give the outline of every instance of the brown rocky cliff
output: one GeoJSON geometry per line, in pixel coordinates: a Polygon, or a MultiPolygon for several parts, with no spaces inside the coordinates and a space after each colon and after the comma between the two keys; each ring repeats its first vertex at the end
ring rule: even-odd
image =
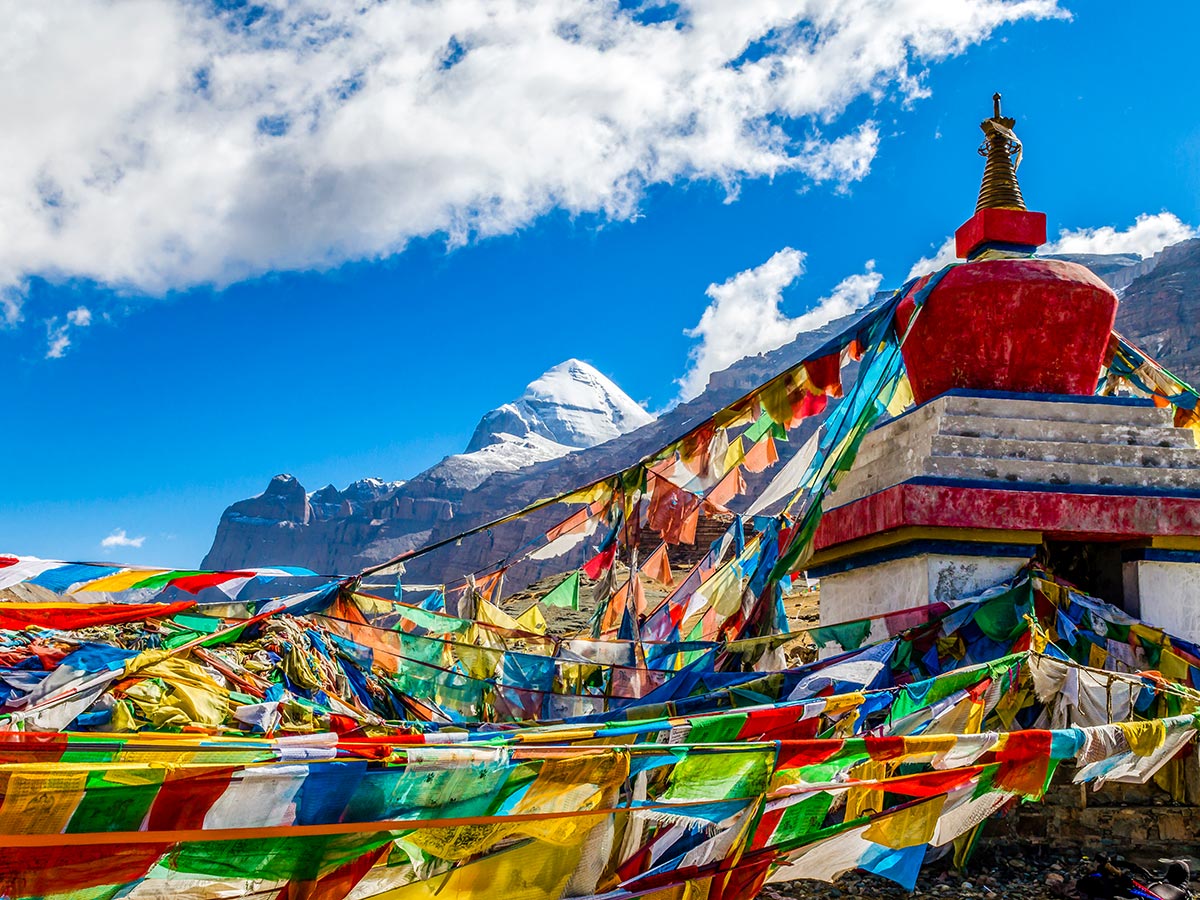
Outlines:
{"type": "Polygon", "coordinates": [[[1123,335],[1179,377],[1194,386],[1200,381],[1200,238],[1165,248],[1154,260],[1154,265],[1147,274],[1137,277],[1122,291],[1116,327],[1123,335]]]}

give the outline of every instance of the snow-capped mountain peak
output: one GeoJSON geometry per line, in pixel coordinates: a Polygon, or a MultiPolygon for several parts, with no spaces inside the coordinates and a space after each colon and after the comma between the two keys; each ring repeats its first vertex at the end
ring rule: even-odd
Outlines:
{"type": "Polygon", "coordinates": [[[591,365],[576,359],[570,359],[555,366],[528,385],[521,397],[484,415],[476,429],[467,448],[468,454],[510,439],[536,435],[570,449],[581,449],[597,445],[649,423],[654,418],[610,380],[591,365]]]}
{"type": "Polygon", "coordinates": [[[339,556],[346,547],[367,539],[382,557],[394,556],[426,541],[436,528],[454,518],[467,496],[494,475],[516,471],[604,443],[652,422],[654,418],[593,366],[571,358],[536,378],[517,399],[483,415],[465,452],[448,456],[407,482],[392,482],[377,478],[363,478],[340,490],[330,485],[308,494],[293,476],[276,476],[262,496],[234,503],[225,511],[205,565],[228,559],[302,559],[314,571],[357,571],[375,557],[347,560],[339,556]],[[306,546],[303,555],[279,550],[283,543],[306,546]]]}

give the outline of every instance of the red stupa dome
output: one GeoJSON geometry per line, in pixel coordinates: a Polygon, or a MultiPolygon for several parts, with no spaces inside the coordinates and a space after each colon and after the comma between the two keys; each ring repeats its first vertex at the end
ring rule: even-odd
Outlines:
{"type": "Polygon", "coordinates": [[[902,335],[912,324],[901,348],[916,402],[923,402],[955,388],[1026,393],[1089,395],[1096,390],[1115,319],[1118,297],[1087,267],[1066,261],[1030,258],[1034,250],[1046,241],[1046,215],[1027,211],[1015,176],[1022,146],[1012,131],[1015,120],[1000,116],[1000,94],[994,98],[994,116],[982,123],[987,163],[975,215],[956,231],[956,254],[967,261],[948,270],[929,294],[914,321],[914,300],[906,299],[897,310],[897,327],[902,335]]]}

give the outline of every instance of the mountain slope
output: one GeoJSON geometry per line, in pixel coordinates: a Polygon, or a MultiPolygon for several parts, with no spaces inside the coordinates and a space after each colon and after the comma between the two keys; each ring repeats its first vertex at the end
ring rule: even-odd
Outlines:
{"type": "MultiPolygon", "coordinates": [[[[615,400],[606,419],[598,403],[573,402],[566,392],[537,387],[559,379],[562,369],[582,365],[570,360],[534,382],[520,399],[484,415],[466,453],[452,456],[403,484],[385,489],[349,514],[325,520],[316,515],[316,493],[303,502],[304,490],[279,475],[261,497],[233,504],[223,516],[204,566],[223,567],[272,563],[305,565],[322,572],[352,573],[432,540],[442,539],[609,472],[619,470],[685,432],[693,424],[804,357],[846,326],[849,317],[802,335],[777,350],[744,359],[713,375],[704,393],[652,421],[613,385],[600,393],[615,400]],[[569,453],[576,445],[593,438],[604,442],[569,453]],[[610,426],[619,435],[604,441],[610,426]]],[[[1147,260],[1128,254],[1072,258],[1091,266],[1123,296],[1116,327],[1191,384],[1200,378],[1200,240],[1195,240],[1169,247],[1147,260]]],[[[409,567],[407,579],[438,581],[491,565],[563,515],[552,509],[421,558],[409,567]]],[[[509,584],[517,586],[539,577],[539,566],[523,563],[510,573],[509,584]]],[[[779,444],[781,459],[787,461],[800,443],[779,444]]],[[[553,565],[560,570],[572,560],[558,560],[553,565]]],[[[581,391],[588,378],[573,378],[581,391]]]]}
{"type": "Polygon", "coordinates": [[[529,385],[520,397],[482,416],[465,453],[449,456],[409,481],[386,482],[375,477],[356,481],[341,492],[331,485],[309,494],[292,475],[277,475],[260,496],[237,502],[226,508],[203,566],[213,568],[237,568],[252,559],[286,559],[324,573],[352,573],[424,542],[440,524],[455,520],[462,499],[497,473],[512,473],[595,446],[652,422],[654,418],[594,367],[573,358],[550,369],[529,385]]]}
{"type": "Polygon", "coordinates": [[[1200,239],[1192,239],[1165,249],[1139,266],[1140,274],[1122,289],[1116,327],[1122,334],[1172,372],[1195,387],[1200,381],[1200,239]]]}

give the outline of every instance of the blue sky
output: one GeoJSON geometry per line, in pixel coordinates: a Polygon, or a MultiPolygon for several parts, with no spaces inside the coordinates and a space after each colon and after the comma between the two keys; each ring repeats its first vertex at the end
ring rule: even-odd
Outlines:
{"type": "MultiPolygon", "coordinates": [[[[722,161],[706,173],[698,150],[680,170],[644,177],[632,192],[598,193],[585,174],[564,187],[552,156],[544,173],[551,194],[493,222],[464,200],[458,212],[482,232],[459,241],[421,215],[422,170],[469,164],[439,158],[437,129],[425,129],[426,150],[404,161],[410,177],[381,197],[370,189],[311,206],[253,206],[238,213],[236,240],[227,238],[229,219],[181,218],[144,232],[163,206],[205,209],[226,203],[227,180],[204,181],[206,153],[156,173],[131,196],[116,186],[99,202],[73,199],[69,164],[71,149],[54,143],[62,128],[54,109],[22,110],[29,127],[8,129],[10,153],[29,152],[28,183],[0,182],[0,210],[35,189],[44,215],[65,216],[39,245],[9,223],[0,277],[11,276],[9,325],[0,328],[9,430],[0,450],[7,478],[0,494],[0,551],[75,559],[104,558],[182,566],[197,564],[227,503],[258,492],[276,472],[293,472],[310,490],[368,475],[402,479],[463,448],[481,413],[514,397],[543,370],[571,356],[590,361],[653,411],[673,402],[697,339],[686,335],[710,303],[705,289],[763,264],[784,247],[804,252],[804,272],[782,291],[782,313],[798,317],[872,260],[884,287],[901,284],[916,259],[930,257],[972,210],[983,162],[974,153],[993,90],[1001,90],[1027,151],[1019,174],[1029,207],[1048,212],[1051,233],[1111,226],[1117,233],[1083,236],[1099,249],[1123,249],[1138,215],[1170,212],[1187,228],[1200,222],[1200,121],[1188,107],[1200,6],[1171,2],[1154,15],[1132,15],[1127,4],[1094,0],[1061,5],[1072,17],[1011,21],[951,58],[911,62],[907,73],[924,72],[918,97],[888,65],[850,99],[814,100],[812,116],[767,110],[759,121],[781,126],[796,147],[816,134],[830,141],[873,122],[879,139],[863,176],[814,181],[814,168],[763,174],[751,163],[722,161]],[[100,547],[115,528],[144,539],[139,546],[100,547]],[[279,231],[279,242],[257,247],[253,235],[279,231]],[[70,342],[48,359],[56,335],[70,342]]],[[[99,146],[118,128],[151,127],[130,115],[131,103],[96,126],[99,146]]],[[[200,105],[214,141],[245,119],[200,105]]],[[[286,122],[299,135],[299,118],[261,121],[258,147],[286,122]]],[[[285,195],[323,189],[316,178],[284,186],[285,195]]],[[[37,33],[52,43],[61,21],[37,33]]],[[[204,78],[191,96],[211,91],[204,78]]]]}

